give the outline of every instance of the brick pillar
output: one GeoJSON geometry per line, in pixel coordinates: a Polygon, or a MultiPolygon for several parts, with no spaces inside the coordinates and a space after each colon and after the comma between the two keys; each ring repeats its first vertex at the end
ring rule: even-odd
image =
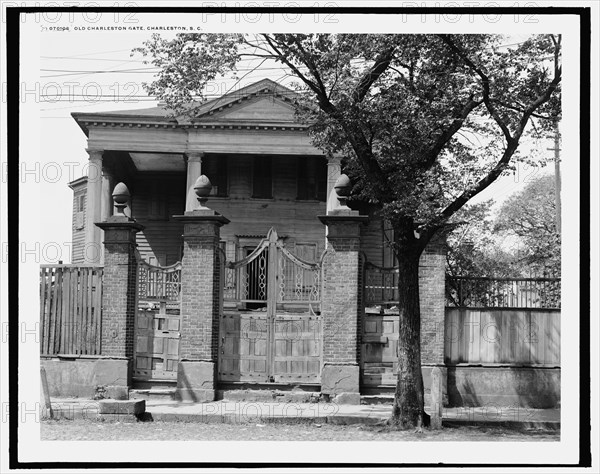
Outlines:
{"type": "Polygon", "coordinates": [[[221,289],[219,252],[220,226],[229,223],[228,219],[212,210],[201,206],[198,210],[188,211],[182,216],[173,216],[184,224],[182,270],[182,282],[180,360],[178,366],[177,393],[180,400],[198,402],[211,401],[215,400],[215,383],[218,346],[220,298],[221,289]]]}
{"type": "MultiPolygon", "coordinates": [[[[134,220],[122,214],[117,214],[95,225],[104,231],[104,269],[102,295],[102,321],[101,354],[106,357],[96,369],[96,379],[103,379],[115,395],[111,395],[112,398],[127,398],[131,384],[134,338],[134,323],[136,311],[137,283],[137,262],[135,254],[136,244],[136,233],[145,228],[134,220]]],[[[121,182],[119,190],[127,190],[121,182]]]]}
{"type": "Polygon", "coordinates": [[[446,379],[447,372],[444,359],[445,313],[445,275],[446,253],[447,249],[445,240],[446,232],[442,231],[433,237],[422,253],[419,264],[419,286],[421,317],[421,358],[424,383],[426,405],[430,398],[431,377],[432,369],[436,367],[440,367],[444,401],[447,400],[446,379]]]}
{"type": "Polygon", "coordinates": [[[360,371],[359,362],[360,340],[359,336],[362,305],[361,298],[362,270],[360,258],[360,225],[368,220],[367,216],[358,215],[357,211],[352,211],[344,206],[324,216],[318,216],[321,222],[328,226],[328,253],[324,260],[324,276],[322,300],[323,334],[323,364],[321,374],[321,392],[325,394],[338,403],[351,404],[360,404],[359,386],[360,382],[360,371]]]}

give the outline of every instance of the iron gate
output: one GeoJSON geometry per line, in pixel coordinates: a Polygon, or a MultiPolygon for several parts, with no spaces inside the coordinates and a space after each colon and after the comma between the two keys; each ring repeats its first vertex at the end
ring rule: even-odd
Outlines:
{"type": "Polygon", "coordinates": [[[220,382],[288,383],[320,383],[321,347],[321,264],[317,262],[308,262],[290,253],[279,240],[275,230],[271,229],[265,239],[243,259],[235,262],[228,262],[224,265],[223,306],[220,325],[220,340],[218,372],[220,382]]]}

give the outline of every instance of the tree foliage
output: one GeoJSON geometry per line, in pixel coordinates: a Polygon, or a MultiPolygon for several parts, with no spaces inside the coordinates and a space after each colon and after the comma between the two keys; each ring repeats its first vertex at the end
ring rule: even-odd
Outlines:
{"type": "Polygon", "coordinates": [[[491,199],[484,202],[463,207],[455,216],[458,223],[457,228],[448,235],[448,251],[446,257],[446,271],[449,276],[482,277],[490,277],[505,278],[518,276],[513,266],[515,257],[511,250],[503,245],[504,235],[495,231],[496,224],[492,214],[492,210],[495,200],[491,199]]]}
{"type": "Polygon", "coordinates": [[[523,275],[532,274],[560,277],[561,237],[557,229],[556,219],[557,213],[555,195],[555,175],[544,175],[532,181],[521,191],[513,195],[502,205],[495,223],[494,231],[516,238],[516,249],[515,262],[520,269],[523,275]]]}

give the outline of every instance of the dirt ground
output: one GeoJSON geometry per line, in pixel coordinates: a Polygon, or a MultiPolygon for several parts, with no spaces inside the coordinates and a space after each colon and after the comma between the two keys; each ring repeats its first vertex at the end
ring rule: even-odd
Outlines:
{"type": "Polygon", "coordinates": [[[50,420],[41,422],[41,440],[190,440],[229,441],[410,441],[456,441],[513,442],[560,441],[560,433],[556,431],[526,430],[521,431],[497,427],[477,427],[463,426],[455,428],[445,428],[439,432],[426,429],[421,433],[391,430],[385,427],[364,425],[300,424],[213,424],[174,422],[144,422],[130,423],[83,420],[70,421],[66,420],[55,421],[50,420]]]}

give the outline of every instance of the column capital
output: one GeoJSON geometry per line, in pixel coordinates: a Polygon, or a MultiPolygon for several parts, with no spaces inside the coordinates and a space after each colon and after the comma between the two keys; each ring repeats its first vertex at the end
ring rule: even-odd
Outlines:
{"type": "Polygon", "coordinates": [[[89,160],[97,160],[102,161],[104,150],[100,149],[95,149],[87,148],[86,150],[89,156],[89,160]]]}
{"type": "MultiPolygon", "coordinates": [[[[368,223],[369,217],[365,215],[360,215],[356,214],[330,215],[323,215],[317,216],[320,221],[327,226],[327,238],[329,242],[336,239],[360,239],[360,225],[368,223]]],[[[349,211],[353,213],[357,211],[349,211]]]]}
{"type": "Polygon", "coordinates": [[[107,221],[103,222],[95,223],[96,226],[104,230],[104,245],[117,244],[128,244],[135,245],[136,241],[136,233],[137,233],[145,228],[144,226],[132,220],[119,216],[111,216],[107,221]]]}
{"type": "Polygon", "coordinates": [[[184,156],[188,163],[189,162],[201,162],[201,161],[205,154],[205,152],[193,151],[188,151],[184,153],[184,156]]]}
{"type": "Polygon", "coordinates": [[[209,227],[214,226],[218,228],[229,223],[231,221],[219,213],[209,209],[203,210],[198,210],[184,213],[186,215],[174,215],[173,219],[177,221],[183,222],[186,230],[184,233],[184,237],[194,235],[201,235],[206,232],[200,229],[204,227],[209,227]]]}

